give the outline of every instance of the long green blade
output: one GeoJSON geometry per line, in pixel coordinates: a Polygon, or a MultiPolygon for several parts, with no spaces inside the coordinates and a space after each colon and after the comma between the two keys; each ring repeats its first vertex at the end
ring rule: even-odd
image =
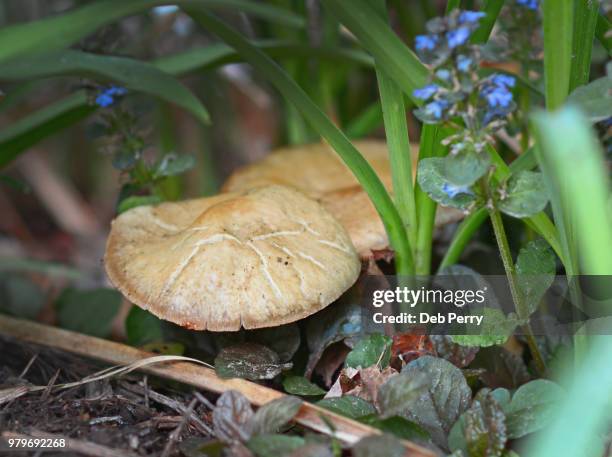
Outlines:
{"type": "Polygon", "coordinates": [[[123,17],[142,12],[156,6],[166,4],[191,5],[201,5],[211,8],[219,8],[242,11],[270,20],[279,21],[286,25],[297,27],[304,27],[304,19],[288,11],[258,2],[242,0],[99,0],[90,4],[64,14],[43,19],[38,21],[10,26],[0,30],[0,62],[28,53],[41,53],[66,48],[97,29],[123,17]]]}
{"type": "Polygon", "coordinates": [[[353,0],[349,2],[342,0],[323,0],[323,4],[355,35],[363,46],[373,55],[377,63],[402,89],[417,105],[423,101],[413,98],[413,90],[426,84],[429,76],[429,71],[409,48],[403,43],[386,22],[382,20],[368,2],[363,0],[353,0]]]}
{"type": "Polygon", "coordinates": [[[391,244],[396,252],[396,262],[400,271],[413,271],[413,261],[405,231],[400,217],[390,197],[379,178],[368,163],[342,132],[335,126],[321,110],[293,80],[286,74],[282,68],[261,51],[244,39],[241,35],[234,31],[209,13],[201,9],[190,8],[186,10],[196,22],[217,35],[224,41],[234,48],[250,63],[269,80],[286,99],[291,101],[318,133],[330,143],[350,169],[366,191],[380,215],[388,234],[391,244]]]}
{"type": "Polygon", "coordinates": [[[53,52],[11,60],[4,65],[0,64],[0,80],[9,81],[45,78],[57,76],[79,76],[117,83],[133,91],[149,94],[179,106],[193,114],[197,119],[206,124],[210,121],[209,114],[197,97],[174,77],[160,70],[151,64],[128,58],[92,54],[74,50],[66,50],[53,52]]]}
{"type": "Polygon", "coordinates": [[[569,93],[571,68],[573,28],[573,0],[544,0],[543,9],[544,51],[544,71],[546,102],[546,107],[550,110],[556,109],[561,106],[569,93]]]}
{"type": "Polygon", "coordinates": [[[579,0],[575,2],[573,34],[573,47],[570,78],[570,85],[569,90],[570,94],[577,87],[588,83],[591,63],[592,50],[597,22],[599,4],[595,2],[579,0]]]}

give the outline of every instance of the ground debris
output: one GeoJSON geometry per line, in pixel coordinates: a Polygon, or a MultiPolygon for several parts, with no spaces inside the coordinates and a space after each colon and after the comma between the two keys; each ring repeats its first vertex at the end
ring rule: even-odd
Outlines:
{"type": "MultiPolygon", "coordinates": [[[[49,389],[42,392],[28,394],[8,401],[0,406],[0,430],[6,434],[38,436],[48,435],[69,440],[75,445],[73,455],[88,455],[95,450],[112,455],[155,455],[176,456],[180,455],[178,443],[189,437],[210,438],[211,428],[211,411],[197,399],[192,391],[135,373],[119,378],[107,379],[64,390],[49,389]]],[[[73,355],[52,350],[13,342],[0,336],[0,390],[30,384],[43,385],[77,381],[101,369],[100,365],[73,355]]]]}

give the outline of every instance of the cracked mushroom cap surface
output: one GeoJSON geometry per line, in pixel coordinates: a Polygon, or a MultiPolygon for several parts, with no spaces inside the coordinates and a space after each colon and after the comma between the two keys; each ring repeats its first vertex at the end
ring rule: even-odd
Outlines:
{"type": "MultiPolygon", "coordinates": [[[[318,143],[303,146],[284,148],[273,151],[263,159],[239,169],[232,174],[223,186],[222,191],[236,191],[248,189],[253,186],[277,183],[292,186],[316,199],[344,226],[361,258],[369,258],[373,251],[383,250],[389,248],[389,242],[385,228],[381,219],[367,194],[331,146],[324,143],[318,143]]],[[[392,178],[387,146],[384,141],[374,140],[363,140],[354,142],[356,147],[370,164],[388,190],[392,192],[392,178]]],[[[436,227],[461,219],[464,214],[456,209],[439,207],[436,214],[436,227]]],[[[416,170],[416,164],[418,145],[412,145],[413,177],[416,170]]]]}
{"type": "Polygon", "coordinates": [[[334,301],[356,281],[360,271],[360,262],[349,237],[342,225],[318,203],[297,191],[283,186],[272,185],[241,192],[232,192],[211,197],[134,208],[120,215],[113,221],[105,252],[105,267],[110,280],[130,301],[160,317],[185,327],[198,330],[229,331],[275,326],[299,320],[318,311],[334,301]]]}

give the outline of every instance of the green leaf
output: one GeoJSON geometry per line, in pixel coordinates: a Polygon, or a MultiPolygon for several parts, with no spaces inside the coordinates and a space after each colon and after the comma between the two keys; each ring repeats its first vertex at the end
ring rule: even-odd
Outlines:
{"type": "Polygon", "coordinates": [[[232,378],[237,377],[251,380],[272,379],[286,369],[290,368],[291,364],[281,364],[277,353],[265,346],[248,342],[247,342],[224,348],[219,353],[215,359],[215,369],[218,376],[222,378],[232,378]]]}
{"type": "Polygon", "coordinates": [[[384,450],[384,457],[405,457],[407,454],[404,444],[392,435],[386,434],[381,435],[371,435],[361,439],[352,449],[352,454],[356,457],[381,457],[381,451],[384,450]]]}
{"type": "Polygon", "coordinates": [[[567,102],[576,106],[593,122],[598,122],[612,116],[612,76],[605,76],[595,80],[588,84],[576,88],[568,97],[567,102]]]}
{"type": "Polygon", "coordinates": [[[479,27],[472,35],[471,42],[477,44],[484,44],[487,42],[503,6],[505,0],[487,0],[485,3],[482,11],[486,13],[486,16],[479,21],[479,27]]]}
{"type": "Polygon", "coordinates": [[[469,456],[478,457],[501,457],[503,453],[507,439],[505,417],[501,407],[492,395],[488,389],[483,389],[476,396],[471,406],[464,415],[464,424],[463,431],[469,456]]]}
{"type": "Polygon", "coordinates": [[[573,34],[573,22],[574,0],[543,0],[544,57],[544,73],[546,100],[546,109],[553,110],[559,108],[565,100],[569,92],[570,86],[573,34]]]}
{"type": "Polygon", "coordinates": [[[541,173],[529,171],[522,171],[512,175],[508,181],[498,204],[499,209],[504,213],[513,217],[522,218],[533,216],[541,211],[545,208],[548,201],[548,191],[541,173]]]}
{"type": "Polygon", "coordinates": [[[276,434],[269,435],[261,435],[253,437],[248,441],[247,446],[257,457],[274,457],[285,456],[290,454],[297,449],[305,445],[305,441],[302,437],[276,434]]]}
{"type": "Polygon", "coordinates": [[[374,405],[359,397],[347,395],[346,396],[329,398],[321,400],[316,403],[319,406],[344,416],[355,419],[377,413],[374,405]]]}
{"type": "Polygon", "coordinates": [[[11,273],[3,273],[0,277],[0,312],[9,314],[14,316],[35,320],[46,302],[45,295],[38,284],[23,276],[11,273]]]}
{"type": "Polygon", "coordinates": [[[523,385],[515,392],[510,403],[505,409],[507,421],[508,438],[515,439],[533,433],[547,426],[554,419],[560,404],[565,395],[563,389],[558,385],[553,382],[543,379],[539,379],[523,385]]]}
{"type": "Polygon", "coordinates": [[[112,322],[120,308],[122,300],[121,294],[114,289],[102,289],[84,290],[66,289],[60,296],[55,304],[59,325],[64,328],[86,334],[99,337],[107,337],[110,333],[112,322]]]}
{"type": "Polygon", "coordinates": [[[440,170],[445,181],[449,182],[456,186],[469,186],[473,184],[486,173],[489,168],[491,161],[489,155],[485,152],[468,151],[462,151],[455,155],[451,154],[442,159],[442,166],[440,170]]]}
{"type": "Polygon", "coordinates": [[[182,356],[185,352],[185,347],[182,343],[160,342],[154,342],[143,345],[141,348],[143,351],[150,352],[157,354],[170,355],[177,355],[182,356]]]}
{"type": "Polygon", "coordinates": [[[131,196],[124,199],[119,204],[117,209],[117,213],[120,214],[125,212],[131,209],[141,206],[145,206],[158,204],[162,202],[162,200],[159,196],[155,195],[150,195],[146,196],[131,196]]]}
{"type": "MultiPolygon", "coordinates": [[[[60,15],[51,16],[40,20],[6,27],[0,30],[0,42],[8,44],[0,48],[0,62],[28,53],[39,53],[57,50],[67,47],[101,27],[129,15],[136,14],[167,3],[163,0],[100,0],[60,15]]],[[[304,27],[305,20],[289,11],[280,9],[273,6],[244,0],[197,0],[197,3],[212,8],[239,10],[287,25],[297,27],[304,27]]],[[[189,0],[177,0],[172,3],[179,5],[187,5],[195,3],[189,0]]]]}
{"type": "Polygon", "coordinates": [[[298,398],[290,396],[285,396],[265,404],[259,408],[250,420],[250,430],[253,435],[259,435],[279,432],[281,428],[291,421],[298,412],[303,402],[298,398]]]}
{"type": "Polygon", "coordinates": [[[570,79],[570,93],[577,87],[588,83],[591,64],[592,52],[598,15],[599,6],[597,2],[582,1],[574,2],[573,46],[570,79]]]}
{"type": "Polygon", "coordinates": [[[194,94],[174,77],[163,72],[151,64],[124,57],[109,56],[92,54],[74,50],[66,50],[34,55],[12,60],[0,66],[0,79],[9,81],[71,75],[96,78],[102,81],[111,81],[123,86],[132,91],[145,93],[175,104],[192,113],[197,119],[206,124],[210,121],[208,112],[194,94]]]}
{"type": "Polygon", "coordinates": [[[406,232],[398,212],[380,179],[369,164],[347,138],[308,96],[300,86],[287,75],[278,65],[262,52],[225,24],[202,9],[190,8],[186,10],[194,20],[217,35],[236,50],[279,90],[282,96],[293,104],[298,109],[311,125],[333,148],[351,171],[367,193],[382,219],[391,244],[396,254],[396,266],[399,274],[408,274],[414,271],[413,260],[406,232]]]}
{"type": "Polygon", "coordinates": [[[229,444],[246,441],[250,436],[249,424],[253,416],[253,411],[249,401],[242,393],[232,390],[224,392],[217,400],[212,416],[214,435],[223,441],[229,444]]]}
{"type": "Polygon", "coordinates": [[[304,396],[318,396],[325,395],[326,391],[310,381],[304,377],[300,376],[287,376],[283,381],[283,387],[286,392],[290,394],[304,396]]]}
{"type": "Polygon", "coordinates": [[[424,393],[415,400],[411,408],[406,411],[406,418],[420,425],[429,432],[434,442],[443,447],[447,447],[447,436],[452,426],[463,412],[468,408],[471,398],[471,391],[461,371],[456,367],[445,360],[429,356],[423,356],[411,362],[403,368],[402,373],[408,376],[424,375],[427,383],[424,393]]]}
{"type": "Polygon", "coordinates": [[[54,133],[86,117],[96,109],[88,105],[85,91],[79,91],[67,97],[51,104],[31,114],[20,119],[9,126],[0,130],[0,167],[3,167],[12,161],[19,153],[54,133]]]}
{"type": "Polygon", "coordinates": [[[505,343],[520,322],[514,313],[507,316],[499,309],[495,308],[486,307],[474,314],[484,316],[481,325],[471,324],[466,324],[466,334],[462,335],[451,335],[452,341],[463,346],[471,346],[486,347],[505,343]]]}
{"type": "Polygon", "coordinates": [[[419,425],[400,416],[392,416],[385,419],[382,419],[376,415],[371,415],[358,418],[358,421],[376,428],[386,433],[393,435],[397,438],[412,441],[428,442],[430,439],[428,432],[419,425]]]}
{"type": "Polygon", "coordinates": [[[449,206],[461,209],[466,209],[476,201],[475,196],[467,189],[452,196],[443,190],[450,184],[445,177],[444,171],[445,167],[445,158],[437,157],[421,159],[418,165],[417,179],[420,187],[432,200],[444,206],[449,206]]]}
{"type": "Polygon", "coordinates": [[[529,314],[532,314],[537,308],[541,299],[552,284],[554,280],[556,269],[556,263],[554,253],[547,243],[541,239],[530,242],[520,250],[516,263],[517,282],[519,287],[519,291],[524,296],[522,301],[527,307],[529,314]]]}
{"type": "Polygon", "coordinates": [[[156,179],[163,177],[179,175],[189,170],[195,166],[195,158],[190,155],[177,156],[176,154],[166,154],[157,166],[153,174],[153,178],[156,179]]]}
{"type": "Polygon", "coordinates": [[[345,366],[355,368],[367,368],[375,365],[384,368],[389,364],[391,357],[391,348],[393,341],[389,336],[376,333],[365,337],[357,342],[353,349],[348,355],[345,361],[345,366]]]}
{"type": "Polygon", "coordinates": [[[405,415],[410,407],[424,392],[427,388],[427,381],[424,375],[418,373],[412,377],[405,374],[399,374],[388,379],[385,383],[381,385],[378,391],[378,402],[381,418],[387,418],[398,415],[405,415]]]}
{"type": "Polygon", "coordinates": [[[125,322],[125,326],[128,343],[133,346],[141,346],[148,343],[155,342],[159,342],[163,341],[164,337],[161,320],[151,313],[136,306],[132,306],[125,322]]]}

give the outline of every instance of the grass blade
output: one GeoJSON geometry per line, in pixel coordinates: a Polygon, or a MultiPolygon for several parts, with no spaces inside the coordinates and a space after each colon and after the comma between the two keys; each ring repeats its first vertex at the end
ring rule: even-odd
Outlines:
{"type": "MultiPolygon", "coordinates": [[[[417,231],[417,223],[412,174],[412,157],[406,119],[406,109],[402,92],[400,88],[386,73],[384,69],[377,64],[376,69],[379,90],[391,168],[394,198],[397,209],[406,229],[411,248],[415,247],[417,231]]],[[[388,20],[385,2],[380,0],[374,4],[380,17],[386,21],[388,20]]]]}
{"type": "MultiPolygon", "coordinates": [[[[169,3],[168,0],[100,0],[64,14],[43,19],[38,21],[6,27],[0,31],[0,41],[3,45],[0,49],[0,62],[28,53],[41,53],[66,48],[100,27],[127,16],[151,9],[153,7],[169,3]]],[[[292,13],[272,6],[245,0],[176,0],[171,3],[182,5],[202,5],[212,8],[219,8],[242,11],[265,19],[279,21],[287,25],[298,27],[303,27],[305,23],[303,18],[292,13]]]]}
{"type": "Polygon", "coordinates": [[[597,22],[596,26],[595,35],[598,40],[604,47],[607,51],[609,55],[612,55],[612,35],[610,32],[612,26],[610,22],[606,17],[601,14],[599,14],[597,18],[597,22]]]}
{"type": "Polygon", "coordinates": [[[190,112],[200,121],[205,124],[210,123],[210,117],[205,108],[195,95],[175,78],[160,70],[151,64],[128,58],[92,54],[74,50],[65,50],[12,60],[5,64],[0,66],[0,80],[9,81],[28,79],[35,79],[69,75],[74,76],[88,77],[104,81],[112,81],[131,90],[152,95],[161,99],[175,104],[190,112]]]}
{"type": "Polygon", "coordinates": [[[91,114],[96,108],[87,104],[87,97],[85,91],[79,91],[69,96],[43,108],[30,115],[23,118],[4,129],[0,133],[0,169],[16,158],[19,154],[39,141],[62,129],[75,123],[91,114]]]}
{"type": "Polygon", "coordinates": [[[341,0],[323,0],[323,4],[357,37],[360,42],[374,57],[377,63],[402,89],[415,103],[420,105],[423,101],[413,98],[413,90],[426,84],[430,73],[416,56],[397,36],[385,21],[383,21],[369,3],[363,0],[355,0],[348,2],[341,0]]]}
{"type": "Polygon", "coordinates": [[[544,51],[544,71],[546,102],[546,106],[550,111],[559,108],[563,103],[569,93],[572,52],[573,22],[573,12],[574,4],[573,0],[544,0],[543,9],[544,51]]]}
{"type": "Polygon", "coordinates": [[[603,275],[612,275],[612,227],[609,206],[610,191],[603,154],[588,122],[580,112],[574,108],[568,107],[556,113],[539,113],[532,116],[536,138],[540,146],[539,151],[540,164],[552,187],[552,192],[559,200],[559,207],[567,213],[561,215],[573,226],[584,274],[603,275]]]}
{"type": "Polygon", "coordinates": [[[492,31],[495,23],[504,4],[504,0],[487,0],[485,5],[482,11],[486,13],[486,16],[480,20],[480,27],[472,34],[471,42],[477,44],[483,44],[487,42],[492,31]]]}
{"type": "Polygon", "coordinates": [[[587,1],[575,1],[573,36],[573,47],[569,89],[570,94],[577,87],[588,83],[590,70],[593,43],[596,29],[598,14],[598,3],[587,1]]]}
{"type": "Polygon", "coordinates": [[[400,217],[390,197],[382,183],[369,164],[345,136],[293,80],[272,60],[265,54],[247,41],[243,37],[203,9],[190,8],[186,10],[196,22],[215,34],[236,50],[277,88],[284,98],[292,102],[312,126],[338,153],[368,194],[382,219],[388,234],[391,243],[396,253],[396,263],[398,271],[405,272],[413,271],[413,261],[405,231],[400,217]]]}

